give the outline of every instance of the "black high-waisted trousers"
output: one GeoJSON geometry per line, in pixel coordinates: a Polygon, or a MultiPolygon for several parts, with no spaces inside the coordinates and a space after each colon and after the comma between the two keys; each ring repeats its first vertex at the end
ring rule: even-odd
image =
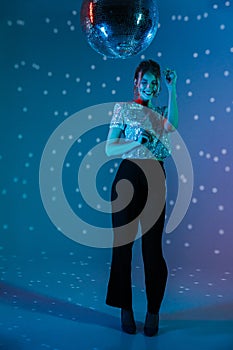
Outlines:
{"type": "Polygon", "coordinates": [[[128,309],[132,308],[131,264],[132,258],[132,250],[134,239],[137,234],[139,221],[141,225],[141,233],[142,253],[144,268],[147,303],[147,310],[152,313],[158,313],[162,302],[165,290],[168,272],[162,249],[162,237],[165,215],[165,198],[166,194],[165,173],[162,162],[151,159],[138,159],[126,160],[126,159],[121,162],[112,186],[111,198],[112,202],[112,223],[114,235],[114,243],[112,253],[112,259],[109,282],[107,292],[106,303],[111,306],[128,309]],[[131,200],[129,201],[129,196],[130,190],[128,186],[129,182],[132,184],[131,191],[131,200]],[[130,182],[122,181],[122,179],[130,182]]]}

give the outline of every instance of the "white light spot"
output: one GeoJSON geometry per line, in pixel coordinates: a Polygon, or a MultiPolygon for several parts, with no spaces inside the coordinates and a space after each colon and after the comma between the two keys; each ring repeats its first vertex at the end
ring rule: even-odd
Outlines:
{"type": "Polygon", "coordinates": [[[225,25],[223,24],[220,25],[220,30],[224,30],[225,29],[225,25]]]}
{"type": "Polygon", "coordinates": [[[201,150],[199,153],[199,154],[201,157],[204,156],[204,151],[201,150]]]}
{"type": "Polygon", "coordinates": [[[218,233],[221,235],[224,235],[224,230],[223,229],[219,229],[218,233]]]}
{"type": "Polygon", "coordinates": [[[25,22],[24,21],[19,19],[19,20],[16,21],[16,24],[19,25],[24,26],[25,24],[25,22]]]}
{"type": "Polygon", "coordinates": [[[213,116],[210,116],[210,120],[211,122],[215,121],[215,116],[211,115],[213,116]]]}
{"type": "Polygon", "coordinates": [[[220,254],[220,250],[216,249],[215,251],[214,249],[214,253],[217,255],[220,254]]]}
{"type": "Polygon", "coordinates": [[[229,113],[231,112],[231,107],[229,106],[227,107],[226,108],[226,112],[229,113]]]}
{"type": "Polygon", "coordinates": [[[183,183],[187,183],[187,179],[184,174],[181,174],[180,178],[183,183]]]}
{"type": "Polygon", "coordinates": [[[197,202],[197,198],[193,198],[192,201],[192,203],[196,204],[197,202]]]}
{"type": "Polygon", "coordinates": [[[221,152],[224,156],[225,155],[227,154],[227,150],[226,149],[222,149],[221,152]]]}
{"type": "Polygon", "coordinates": [[[200,191],[204,191],[205,188],[204,185],[200,185],[199,187],[200,191]]]}
{"type": "Polygon", "coordinates": [[[193,57],[196,58],[198,57],[198,53],[196,51],[194,54],[193,52],[193,57]]]}
{"type": "Polygon", "coordinates": [[[206,49],[205,52],[206,55],[209,55],[210,54],[210,50],[208,49],[206,49]]]}
{"type": "Polygon", "coordinates": [[[230,170],[230,166],[226,166],[225,168],[225,172],[229,172],[230,170]]]}
{"type": "Polygon", "coordinates": [[[214,187],[212,189],[212,193],[217,193],[218,191],[218,189],[214,187]]]}
{"type": "Polygon", "coordinates": [[[209,78],[209,73],[207,72],[205,72],[204,75],[205,78],[209,78]]]}
{"type": "Polygon", "coordinates": [[[194,115],[194,120],[198,120],[199,118],[199,116],[198,115],[194,115]]]}
{"type": "Polygon", "coordinates": [[[218,207],[219,211],[224,211],[224,206],[223,205],[219,205],[218,207]]]}
{"type": "Polygon", "coordinates": [[[212,103],[215,102],[215,98],[213,97],[212,97],[208,100],[212,103]]]}
{"type": "Polygon", "coordinates": [[[214,162],[218,162],[219,161],[219,157],[218,156],[214,156],[213,159],[214,162]]]}

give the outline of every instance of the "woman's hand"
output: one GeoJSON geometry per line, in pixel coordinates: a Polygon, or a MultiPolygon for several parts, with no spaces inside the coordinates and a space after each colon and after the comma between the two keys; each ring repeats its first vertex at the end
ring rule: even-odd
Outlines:
{"type": "Polygon", "coordinates": [[[146,143],[151,141],[152,137],[151,133],[149,131],[145,130],[142,131],[144,132],[141,132],[139,136],[137,141],[141,144],[146,144],[146,143]]]}
{"type": "Polygon", "coordinates": [[[166,85],[168,89],[169,96],[168,101],[168,114],[167,119],[165,122],[164,127],[167,132],[171,132],[176,130],[178,125],[178,108],[177,104],[176,87],[177,75],[175,71],[170,69],[166,69],[164,72],[166,85]]]}
{"type": "Polygon", "coordinates": [[[163,71],[163,72],[165,76],[165,82],[168,89],[169,90],[170,90],[176,87],[177,75],[175,71],[176,70],[172,70],[168,68],[167,69],[163,71]]]}

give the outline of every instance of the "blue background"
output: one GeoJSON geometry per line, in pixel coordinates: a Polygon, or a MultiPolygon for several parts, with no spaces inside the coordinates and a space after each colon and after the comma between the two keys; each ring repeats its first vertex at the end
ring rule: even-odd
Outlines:
{"type": "MultiPolygon", "coordinates": [[[[233,149],[232,145],[233,89],[233,10],[231,1],[208,0],[196,1],[159,1],[160,26],[154,40],[147,50],[141,54],[125,60],[107,59],[91,49],[81,31],[79,20],[81,1],[25,1],[1,2],[0,21],[1,44],[0,65],[1,72],[0,99],[1,146],[0,151],[0,196],[1,200],[0,233],[1,288],[0,345],[4,349],[117,349],[128,342],[127,335],[118,335],[118,311],[105,306],[105,295],[112,249],[97,249],[81,245],[69,239],[57,230],[47,215],[40,196],[39,183],[39,170],[41,157],[47,141],[54,130],[71,115],[92,105],[109,102],[131,100],[133,96],[133,77],[135,68],[141,60],[151,58],[159,62],[162,68],[170,67],[176,69],[178,77],[177,88],[180,120],[179,130],[192,158],[194,173],[194,188],[190,206],[181,224],[170,234],[164,234],[164,251],[169,268],[169,280],[161,312],[162,324],[165,334],[157,345],[166,349],[174,343],[173,336],[182,335],[186,340],[187,330],[195,347],[199,338],[205,349],[232,349],[233,343],[231,336],[233,311],[232,292],[233,283],[232,278],[232,191],[233,149]],[[213,329],[206,325],[205,320],[216,322],[213,329]],[[208,338],[202,332],[203,327],[208,330],[208,338]],[[219,331],[219,339],[213,337],[219,331]]],[[[70,152],[64,165],[64,185],[75,212],[88,210],[81,202],[80,193],[76,192],[74,177],[77,172],[77,163],[87,151],[88,141],[78,145],[76,150],[70,152]]],[[[135,247],[133,270],[135,312],[138,318],[143,320],[145,311],[145,296],[140,246],[137,240],[135,247]]],[[[167,197],[167,218],[169,216],[176,200],[178,177],[171,157],[166,162],[168,192],[167,197]]],[[[130,340],[126,348],[151,349],[149,344],[141,339],[130,340]]],[[[102,196],[108,196],[112,164],[106,164],[106,193],[102,196]]],[[[157,103],[163,105],[168,101],[166,87],[164,83],[157,103]]],[[[107,127],[99,132],[98,136],[103,142],[107,135],[107,127]]],[[[93,135],[94,145],[98,142],[93,135]]]]}

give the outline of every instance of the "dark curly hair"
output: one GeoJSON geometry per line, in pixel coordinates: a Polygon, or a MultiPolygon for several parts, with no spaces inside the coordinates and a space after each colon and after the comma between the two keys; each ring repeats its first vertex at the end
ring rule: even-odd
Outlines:
{"type": "Polygon", "coordinates": [[[157,96],[160,93],[161,89],[161,72],[160,65],[156,62],[150,59],[149,60],[145,60],[141,62],[140,63],[136,69],[135,71],[134,78],[134,93],[136,96],[137,92],[137,83],[139,78],[140,72],[142,77],[146,72],[151,72],[157,79],[159,83],[159,88],[157,92],[157,96]]]}

